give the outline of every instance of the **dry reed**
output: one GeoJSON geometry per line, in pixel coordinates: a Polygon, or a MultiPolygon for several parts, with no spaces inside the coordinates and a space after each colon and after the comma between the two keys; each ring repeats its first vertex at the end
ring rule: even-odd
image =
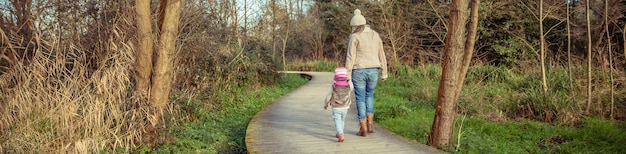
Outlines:
{"type": "Polygon", "coordinates": [[[64,46],[58,43],[36,38],[39,48],[34,48],[36,54],[29,63],[16,63],[0,76],[0,90],[2,94],[0,98],[0,153],[91,153],[105,150],[121,150],[128,152],[141,137],[149,113],[147,108],[139,108],[134,105],[130,88],[134,53],[132,44],[125,41],[128,36],[115,28],[110,38],[104,42],[107,46],[99,56],[98,68],[90,68],[87,55],[88,51],[75,44],[64,46]]]}

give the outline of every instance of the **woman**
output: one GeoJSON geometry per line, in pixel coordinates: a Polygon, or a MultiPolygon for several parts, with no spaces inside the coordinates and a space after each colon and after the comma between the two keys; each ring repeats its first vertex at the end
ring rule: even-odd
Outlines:
{"type": "Polygon", "coordinates": [[[360,131],[356,135],[365,137],[369,133],[373,133],[374,99],[373,97],[379,76],[379,69],[382,73],[381,80],[384,81],[387,79],[387,64],[382,42],[382,41],[378,33],[370,28],[365,19],[361,14],[360,10],[356,9],[349,25],[352,27],[352,32],[349,37],[348,48],[346,59],[346,67],[348,72],[348,76],[352,81],[356,98],[356,102],[360,127],[360,131]]]}

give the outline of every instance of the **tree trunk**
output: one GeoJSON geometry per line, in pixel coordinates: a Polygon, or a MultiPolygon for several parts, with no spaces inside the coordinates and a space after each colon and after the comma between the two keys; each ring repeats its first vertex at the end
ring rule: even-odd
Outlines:
{"type": "Polygon", "coordinates": [[[8,28],[6,28],[4,20],[5,16],[4,14],[0,14],[0,29],[6,30],[8,28]]]}
{"type": "Polygon", "coordinates": [[[587,94],[587,105],[585,111],[587,113],[589,113],[591,106],[591,101],[592,93],[591,95],[592,87],[592,65],[591,67],[592,61],[591,63],[592,57],[592,44],[591,31],[590,12],[591,14],[590,7],[590,0],[586,0],[586,12],[587,32],[587,38],[588,42],[587,47],[587,94]]]}
{"type": "MultiPolygon", "coordinates": [[[[19,42],[21,47],[29,47],[28,43],[29,44],[32,38],[34,25],[34,20],[32,16],[32,0],[12,0],[11,2],[15,10],[15,16],[17,20],[16,22],[10,22],[15,24],[15,29],[17,33],[21,37],[19,42]]],[[[32,49],[26,48],[19,48],[15,54],[11,52],[8,56],[10,60],[8,61],[17,62],[24,59],[27,62],[31,60],[34,55],[35,50],[31,48],[32,49]]],[[[12,19],[9,21],[13,21],[12,19]]]]}
{"type": "Polygon", "coordinates": [[[442,65],[443,69],[437,97],[436,110],[432,127],[429,139],[429,145],[434,146],[444,145],[450,143],[453,130],[453,126],[455,115],[455,105],[456,107],[455,93],[458,86],[458,79],[461,68],[462,53],[464,52],[464,47],[466,28],[466,22],[467,18],[466,13],[469,4],[467,0],[451,1],[448,23],[448,30],[445,42],[444,53],[444,57],[442,65]]]}
{"type": "Polygon", "coordinates": [[[609,5],[608,4],[608,0],[605,0],[604,3],[605,3],[604,16],[605,24],[605,28],[607,40],[608,50],[609,60],[610,80],[610,93],[611,97],[610,108],[610,119],[614,119],[614,84],[613,67],[612,48],[611,34],[610,34],[608,25],[610,24],[608,18],[608,9],[609,5]]]}
{"type": "Polygon", "coordinates": [[[177,40],[179,19],[180,19],[181,0],[162,0],[161,8],[164,8],[163,21],[158,25],[162,25],[160,33],[160,37],[155,57],[154,72],[152,75],[152,84],[150,94],[150,99],[159,112],[161,115],[166,106],[169,98],[172,81],[172,69],[175,46],[177,40]]]}
{"type": "Polygon", "coordinates": [[[543,0],[540,0],[540,8],[539,13],[540,11],[539,20],[540,41],[541,47],[540,54],[541,60],[540,58],[541,63],[542,83],[543,93],[544,95],[547,94],[547,90],[548,90],[547,86],[546,73],[545,59],[546,55],[545,50],[545,37],[543,27],[543,22],[544,18],[543,13],[543,0]]]}
{"type": "Polygon", "coordinates": [[[235,37],[238,40],[239,44],[241,41],[238,28],[239,26],[238,10],[236,4],[237,6],[237,0],[232,0],[231,5],[231,21],[232,21],[231,25],[233,29],[232,32],[235,37]]]}
{"type": "Polygon", "coordinates": [[[152,69],[153,40],[151,19],[150,10],[150,0],[136,0],[135,4],[137,31],[138,46],[136,54],[135,65],[135,80],[136,84],[134,89],[137,95],[140,102],[148,102],[144,99],[146,99],[149,93],[150,83],[150,77],[152,69]]]}
{"type": "Polygon", "coordinates": [[[569,92],[570,98],[574,99],[573,83],[573,79],[571,61],[571,33],[570,14],[570,3],[567,3],[566,7],[566,11],[567,19],[566,17],[567,23],[567,47],[568,65],[569,84],[569,92]]]}
{"type": "Polygon", "coordinates": [[[282,63],[283,71],[286,71],[286,58],[285,56],[286,52],[287,40],[289,39],[289,35],[291,30],[291,20],[290,15],[293,10],[292,3],[292,1],[290,0],[287,1],[289,2],[285,2],[289,5],[287,8],[286,19],[284,19],[286,23],[285,35],[283,39],[282,46],[282,56],[281,54],[282,59],[282,63]]]}
{"type": "Polygon", "coordinates": [[[456,90],[455,95],[456,95],[454,99],[455,101],[459,99],[460,93],[461,93],[465,78],[470,65],[471,60],[473,56],[476,39],[479,15],[478,12],[480,1],[481,0],[472,0],[471,6],[470,19],[470,25],[465,44],[465,46],[463,58],[463,62],[461,70],[461,73],[459,74],[458,87],[456,90]]]}
{"type": "Polygon", "coordinates": [[[159,6],[158,17],[157,25],[159,29],[158,30],[158,31],[160,34],[163,30],[163,25],[165,18],[166,11],[166,7],[168,3],[168,0],[160,0],[159,6]]]}
{"type": "Polygon", "coordinates": [[[28,46],[26,45],[30,40],[31,42],[33,25],[34,26],[33,22],[31,10],[32,6],[32,0],[13,0],[11,1],[16,11],[16,15],[17,19],[16,27],[18,27],[18,34],[23,37],[22,42],[21,42],[23,46],[28,46]]]}
{"type": "Polygon", "coordinates": [[[271,56],[273,61],[274,60],[276,59],[276,40],[275,36],[276,28],[276,0],[271,0],[270,8],[272,13],[271,32],[271,34],[272,54],[271,56]]]}
{"type": "Polygon", "coordinates": [[[244,46],[247,45],[247,41],[248,35],[247,31],[248,31],[248,1],[246,0],[244,0],[244,14],[243,19],[244,17],[243,32],[243,41],[244,46]]]}

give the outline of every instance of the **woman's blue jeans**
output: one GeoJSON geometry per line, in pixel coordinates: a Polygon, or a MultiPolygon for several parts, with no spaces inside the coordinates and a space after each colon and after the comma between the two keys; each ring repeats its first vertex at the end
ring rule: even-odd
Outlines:
{"type": "Polygon", "coordinates": [[[379,69],[377,68],[364,68],[362,69],[352,69],[352,75],[351,79],[354,87],[354,93],[355,93],[358,116],[359,119],[366,119],[366,112],[373,114],[374,112],[374,94],[378,79],[379,69]]]}

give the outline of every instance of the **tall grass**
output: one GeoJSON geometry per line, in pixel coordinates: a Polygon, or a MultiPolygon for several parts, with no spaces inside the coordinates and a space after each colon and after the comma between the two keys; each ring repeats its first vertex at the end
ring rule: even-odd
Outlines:
{"type": "MultiPolygon", "coordinates": [[[[140,140],[142,124],[139,119],[149,118],[141,108],[131,108],[133,103],[129,93],[130,74],[132,73],[129,68],[133,61],[132,47],[127,44],[111,44],[108,54],[98,55],[107,60],[94,71],[87,62],[86,51],[76,48],[69,50],[60,50],[53,47],[61,45],[43,40],[39,40],[41,48],[34,50],[35,55],[29,63],[17,63],[2,75],[0,113],[0,153],[90,153],[105,149],[130,147],[140,140]]],[[[117,37],[125,35],[118,31],[117,37]]],[[[120,39],[115,37],[111,39],[120,39]]]]}

